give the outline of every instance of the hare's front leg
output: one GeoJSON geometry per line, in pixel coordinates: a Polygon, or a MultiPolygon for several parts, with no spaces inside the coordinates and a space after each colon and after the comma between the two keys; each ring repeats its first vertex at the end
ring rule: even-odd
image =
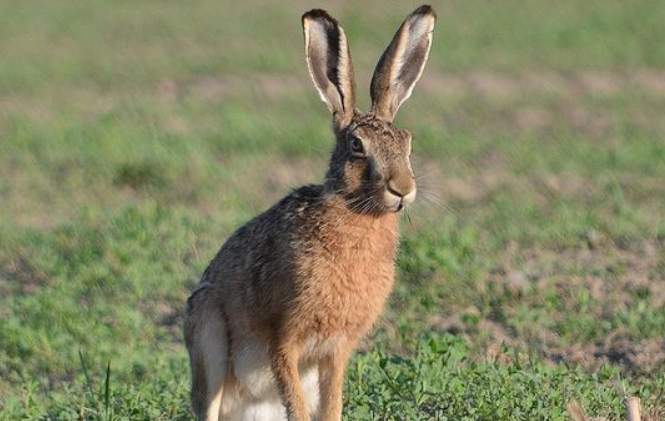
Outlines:
{"type": "Polygon", "coordinates": [[[279,392],[286,410],[288,421],[311,421],[306,404],[303,390],[300,379],[298,367],[299,353],[296,347],[279,346],[272,352],[271,359],[271,364],[274,376],[278,386],[279,392]]]}
{"type": "Polygon", "coordinates": [[[321,407],[321,416],[320,421],[341,421],[342,409],[343,398],[342,396],[345,370],[350,355],[351,347],[344,347],[325,357],[319,362],[319,376],[321,407]]]}

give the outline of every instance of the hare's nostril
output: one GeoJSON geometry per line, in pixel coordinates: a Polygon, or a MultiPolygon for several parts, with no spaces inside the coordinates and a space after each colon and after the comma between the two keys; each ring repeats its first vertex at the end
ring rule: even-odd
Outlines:
{"type": "Polygon", "coordinates": [[[415,190],[415,183],[412,182],[408,183],[398,183],[392,178],[387,184],[387,188],[389,192],[398,197],[403,198],[412,194],[415,190]]]}
{"type": "Polygon", "coordinates": [[[395,180],[390,180],[387,185],[387,188],[390,192],[396,196],[400,197],[404,197],[408,192],[404,193],[400,187],[393,181],[395,180]]]}

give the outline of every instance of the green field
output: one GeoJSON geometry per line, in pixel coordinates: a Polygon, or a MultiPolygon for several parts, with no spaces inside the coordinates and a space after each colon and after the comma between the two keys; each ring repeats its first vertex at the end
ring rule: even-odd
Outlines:
{"type": "MultiPolygon", "coordinates": [[[[401,110],[395,124],[414,132],[414,169],[419,179],[419,199],[403,218],[398,283],[389,307],[350,365],[345,392],[345,420],[570,420],[566,405],[577,401],[590,416],[624,420],[623,397],[640,396],[647,420],[665,419],[665,4],[662,0],[448,1],[432,4],[440,16],[428,67],[412,98],[401,110]]],[[[184,302],[218,248],[233,230],[301,183],[321,181],[332,142],[329,114],[310,82],[304,59],[300,15],[317,4],[297,0],[228,2],[35,0],[0,4],[0,420],[190,420],[188,363],[181,332],[184,302]]],[[[363,3],[337,2],[325,7],[346,27],[364,108],[372,69],[399,24],[417,3],[368,1],[363,3]]]]}

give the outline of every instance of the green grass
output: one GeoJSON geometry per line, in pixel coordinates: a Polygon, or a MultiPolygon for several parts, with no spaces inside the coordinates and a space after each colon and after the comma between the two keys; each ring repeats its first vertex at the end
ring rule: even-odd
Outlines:
{"type": "MultiPolygon", "coordinates": [[[[414,133],[414,168],[419,178],[419,200],[403,221],[398,284],[384,316],[352,361],[347,375],[345,420],[570,420],[566,405],[575,400],[591,415],[623,420],[623,395],[637,395],[654,420],[664,416],[665,236],[665,75],[665,4],[661,1],[516,1],[488,2],[455,0],[434,5],[440,17],[428,69],[396,123],[414,133]]],[[[299,1],[183,4],[174,1],[116,2],[60,0],[0,5],[0,288],[0,419],[192,419],[187,398],[189,375],[181,328],[185,300],[216,250],[233,230],[297,185],[320,180],[332,142],[329,115],[309,82],[302,50],[300,15],[314,5],[299,1]]],[[[329,10],[346,26],[361,93],[365,94],[373,65],[411,5],[371,2],[363,5],[335,4],[329,10]]]]}

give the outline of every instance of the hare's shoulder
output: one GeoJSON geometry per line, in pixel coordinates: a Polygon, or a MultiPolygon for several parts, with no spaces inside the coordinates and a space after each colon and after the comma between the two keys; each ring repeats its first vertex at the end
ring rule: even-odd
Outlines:
{"type": "Polygon", "coordinates": [[[223,248],[229,248],[237,244],[242,244],[242,248],[247,248],[248,242],[253,242],[261,250],[267,243],[272,245],[275,241],[284,242],[290,239],[289,233],[294,234],[302,229],[302,224],[313,218],[317,219],[317,214],[323,213],[325,196],[323,186],[311,184],[295,189],[270,208],[252,219],[233,233],[223,248]]]}
{"type": "Polygon", "coordinates": [[[309,184],[295,189],[281,201],[283,204],[290,205],[294,205],[298,208],[302,208],[304,206],[315,206],[321,203],[324,199],[324,185],[309,184]]]}
{"type": "Polygon", "coordinates": [[[258,272],[276,270],[280,268],[287,269],[295,245],[301,242],[325,214],[324,195],[324,187],[320,185],[307,185],[294,190],[266,211],[256,216],[232,233],[222,246],[204,274],[203,280],[235,276],[239,274],[254,274],[258,272]]]}
{"type": "Polygon", "coordinates": [[[303,223],[302,218],[309,219],[313,218],[316,219],[318,214],[322,213],[326,208],[326,196],[324,186],[320,185],[310,184],[295,189],[262,215],[259,215],[256,219],[258,224],[264,224],[271,221],[271,227],[276,227],[273,222],[280,222],[280,225],[288,225],[293,222],[299,225],[303,223]]]}

